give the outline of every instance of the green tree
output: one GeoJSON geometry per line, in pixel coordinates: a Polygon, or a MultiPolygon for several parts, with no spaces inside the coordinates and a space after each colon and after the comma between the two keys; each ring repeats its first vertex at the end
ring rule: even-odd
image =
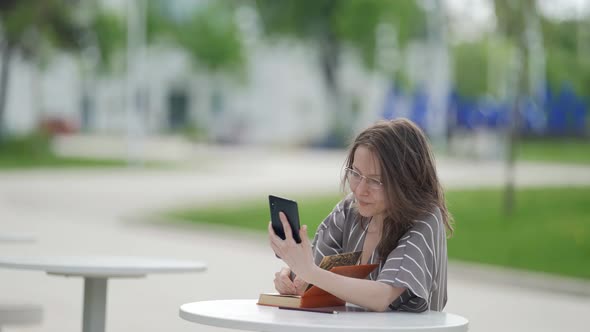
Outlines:
{"type": "Polygon", "coordinates": [[[91,128],[95,112],[96,98],[96,76],[119,74],[123,67],[120,55],[122,55],[125,47],[127,34],[125,22],[122,16],[110,9],[105,8],[95,1],[88,1],[81,11],[85,28],[80,52],[77,57],[81,78],[80,98],[81,116],[81,130],[87,130],[91,128]]]}
{"type": "Polygon", "coordinates": [[[453,48],[454,70],[454,80],[457,91],[461,96],[472,97],[477,97],[485,95],[488,91],[488,77],[489,73],[486,69],[490,60],[488,56],[488,52],[486,43],[483,39],[482,41],[461,43],[453,48]]]}
{"type": "Polygon", "coordinates": [[[400,47],[404,47],[409,40],[423,36],[425,32],[425,15],[415,1],[349,0],[256,0],[255,3],[260,14],[265,31],[271,38],[286,37],[305,42],[317,49],[318,61],[328,96],[332,103],[332,123],[331,134],[342,141],[350,131],[342,120],[347,118],[341,99],[338,72],[343,47],[350,47],[358,52],[369,69],[375,68],[375,53],[376,49],[375,34],[378,24],[387,22],[395,26],[400,47]]]}
{"type": "Polygon", "coordinates": [[[245,58],[239,30],[235,22],[233,8],[222,2],[216,2],[208,5],[204,8],[200,8],[191,14],[186,21],[183,21],[176,25],[174,30],[176,42],[186,50],[196,64],[213,72],[221,72],[240,73],[243,69],[245,58]]]}
{"type": "Polygon", "coordinates": [[[239,73],[243,70],[245,59],[240,33],[234,18],[234,6],[231,2],[223,1],[217,1],[209,2],[201,6],[196,6],[180,17],[175,17],[167,9],[168,3],[156,0],[148,2],[147,37],[149,43],[154,44],[161,43],[179,46],[186,51],[193,61],[195,67],[203,68],[214,73],[222,72],[239,73]]]}
{"type": "Polygon", "coordinates": [[[2,39],[0,54],[0,140],[4,135],[4,116],[10,76],[10,63],[13,56],[18,52],[28,59],[37,59],[32,62],[36,63],[44,45],[50,45],[61,49],[70,50],[78,49],[80,27],[74,16],[72,4],[63,0],[5,0],[0,3],[0,31],[2,39]]]}
{"type": "Polygon", "coordinates": [[[554,21],[547,19],[542,19],[542,26],[547,57],[547,78],[552,88],[556,90],[560,88],[563,83],[567,82],[571,84],[578,95],[583,96],[588,96],[588,87],[590,87],[590,53],[584,47],[583,42],[589,43],[590,35],[584,35],[584,32],[590,31],[590,23],[586,21],[577,21],[573,20],[561,21],[554,21]]]}
{"type": "MultiPolygon", "coordinates": [[[[222,99],[222,86],[217,78],[227,75],[232,75],[243,79],[245,75],[245,62],[246,58],[241,33],[236,23],[235,16],[235,11],[238,5],[232,1],[219,0],[206,2],[190,6],[186,3],[187,7],[180,12],[167,1],[159,0],[150,0],[147,12],[147,42],[151,45],[165,45],[169,47],[180,48],[189,56],[194,70],[206,73],[210,84],[212,101],[222,99]]],[[[186,127],[187,132],[194,130],[199,131],[207,128],[201,128],[193,122],[186,127]]],[[[189,87],[185,87],[180,93],[184,94],[189,87]]]]}
{"type": "Polygon", "coordinates": [[[98,8],[93,14],[89,26],[90,33],[93,35],[93,40],[98,50],[99,55],[98,68],[101,72],[109,72],[114,70],[114,56],[125,47],[126,37],[126,30],[125,23],[121,16],[109,10],[102,8],[98,8]]]}
{"type": "Polygon", "coordinates": [[[508,154],[506,160],[506,175],[504,205],[505,214],[509,215],[512,214],[515,204],[515,166],[516,154],[519,137],[519,130],[521,122],[521,105],[525,97],[531,90],[528,80],[529,74],[529,49],[527,37],[527,29],[530,29],[532,22],[538,18],[536,7],[535,0],[523,0],[519,1],[503,0],[494,0],[494,6],[499,29],[502,35],[506,38],[513,44],[516,51],[516,61],[514,90],[515,94],[510,120],[508,147],[508,154]]]}
{"type": "Polygon", "coordinates": [[[463,42],[452,47],[454,66],[454,81],[457,92],[462,96],[476,98],[491,95],[496,97],[500,97],[495,89],[505,77],[510,62],[510,58],[513,52],[513,48],[511,44],[507,43],[505,39],[489,36],[488,38],[470,42],[463,42]]]}

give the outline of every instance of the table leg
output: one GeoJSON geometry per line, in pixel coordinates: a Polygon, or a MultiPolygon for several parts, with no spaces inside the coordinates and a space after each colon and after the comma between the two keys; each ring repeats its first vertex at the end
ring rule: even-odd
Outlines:
{"type": "Polygon", "coordinates": [[[106,310],[107,278],[100,278],[86,277],[84,280],[84,293],[83,316],[83,332],[105,332],[106,310]]]}

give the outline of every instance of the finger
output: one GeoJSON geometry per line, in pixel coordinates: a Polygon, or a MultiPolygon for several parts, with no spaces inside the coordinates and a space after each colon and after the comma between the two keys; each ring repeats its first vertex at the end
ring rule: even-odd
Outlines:
{"type": "Polygon", "coordinates": [[[301,295],[305,292],[307,287],[307,283],[303,281],[299,282],[300,283],[295,284],[295,294],[301,295]]]}
{"type": "Polygon", "coordinates": [[[302,243],[306,245],[310,245],[309,239],[307,231],[307,225],[303,225],[300,230],[299,232],[302,243]]]}
{"type": "Polygon", "coordinates": [[[301,288],[305,285],[307,284],[303,279],[296,277],[298,278],[295,278],[294,282],[293,282],[295,286],[297,289],[301,288]]]}
{"type": "Polygon", "coordinates": [[[297,287],[293,280],[292,282],[291,275],[291,269],[289,268],[283,268],[281,271],[281,276],[286,284],[287,284],[294,294],[297,290],[297,287]]]}
{"type": "Polygon", "coordinates": [[[278,280],[276,278],[274,281],[275,289],[281,294],[291,294],[294,292],[287,286],[286,286],[278,280]]]}
{"type": "Polygon", "coordinates": [[[268,229],[269,237],[270,238],[277,235],[276,234],[272,226],[272,222],[270,221],[269,221],[267,229],[268,229]]]}
{"type": "Polygon", "coordinates": [[[276,272],[275,275],[274,284],[275,282],[275,287],[279,287],[284,288],[283,285],[284,283],[281,277],[280,272],[276,272]]]}
{"type": "Polygon", "coordinates": [[[288,278],[286,279],[282,278],[279,280],[278,281],[281,286],[281,288],[292,293],[296,292],[296,288],[294,284],[288,278]]]}
{"type": "Polygon", "coordinates": [[[279,273],[281,278],[285,278],[287,280],[291,281],[290,276],[291,270],[288,268],[282,268],[280,272],[279,273]]]}
{"type": "Polygon", "coordinates": [[[289,294],[296,294],[297,291],[293,284],[289,284],[285,289],[289,294]]]}
{"type": "Polygon", "coordinates": [[[289,240],[293,241],[293,237],[291,228],[288,221],[287,217],[282,210],[279,214],[280,219],[282,223],[285,234],[285,240],[289,240]]]}
{"type": "Polygon", "coordinates": [[[282,242],[283,241],[280,237],[276,235],[272,226],[271,222],[269,222],[268,229],[269,238],[270,242],[278,244],[282,242]]]}
{"type": "Polygon", "coordinates": [[[278,284],[275,284],[275,287],[280,294],[296,294],[297,291],[293,285],[288,285],[279,282],[278,284]]]}
{"type": "Polygon", "coordinates": [[[268,231],[268,235],[269,243],[272,243],[272,238],[273,232],[270,231],[272,231],[272,227],[269,222],[268,231]]]}
{"type": "Polygon", "coordinates": [[[288,293],[293,294],[296,292],[296,288],[289,278],[285,278],[281,269],[281,272],[279,272],[275,273],[275,277],[274,281],[275,287],[280,293],[288,293]]]}
{"type": "Polygon", "coordinates": [[[274,246],[276,246],[276,238],[275,240],[276,234],[275,236],[273,229],[272,231],[272,227],[269,222],[269,226],[268,235],[269,243],[271,247],[274,251],[274,246]]]}

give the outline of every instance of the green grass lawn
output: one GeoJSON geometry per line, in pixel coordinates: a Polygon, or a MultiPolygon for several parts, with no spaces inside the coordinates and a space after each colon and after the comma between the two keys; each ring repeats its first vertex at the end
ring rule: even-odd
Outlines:
{"type": "Polygon", "coordinates": [[[57,156],[51,151],[49,137],[39,134],[20,137],[4,138],[0,141],[0,169],[26,169],[42,167],[117,167],[127,166],[127,162],[123,160],[93,159],[87,158],[67,158],[57,156]]]}
{"type": "Polygon", "coordinates": [[[553,189],[532,189],[522,190],[517,193],[517,209],[511,217],[505,217],[501,211],[502,193],[497,190],[458,191],[448,193],[449,208],[456,218],[456,231],[454,237],[449,240],[449,256],[458,259],[551,273],[590,279],[590,188],[557,188],[553,189]]]}
{"type": "Polygon", "coordinates": [[[559,139],[546,139],[532,140],[520,140],[518,150],[518,159],[523,160],[535,161],[558,162],[584,164],[590,164],[590,140],[559,139]]]}
{"type": "Polygon", "coordinates": [[[127,166],[127,162],[120,160],[91,159],[83,158],[66,158],[53,155],[40,156],[22,157],[6,156],[2,155],[0,158],[0,169],[20,169],[45,168],[84,167],[122,167],[127,166]]]}
{"type": "MultiPolygon", "coordinates": [[[[517,208],[512,217],[506,217],[501,213],[502,201],[501,190],[492,190],[452,191],[447,194],[450,210],[455,218],[455,234],[448,242],[450,258],[454,259],[477,262],[590,279],[590,188],[557,188],[553,189],[532,189],[522,190],[517,193],[517,208]]],[[[234,203],[228,209],[227,204],[199,209],[166,212],[166,216],[197,223],[208,223],[233,226],[266,231],[269,214],[266,197],[261,197],[254,201],[234,203]]],[[[311,236],[318,225],[333,208],[341,196],[335,195],[330,197],[290,197],[298,201],[301,221],[309,226],[311,236]]]]}

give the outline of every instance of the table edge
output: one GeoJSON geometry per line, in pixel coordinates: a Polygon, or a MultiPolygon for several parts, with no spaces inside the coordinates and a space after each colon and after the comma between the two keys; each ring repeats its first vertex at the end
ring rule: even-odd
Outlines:
{"type": "MultiPolygon", "coordinates": [[[[183,304],[179,308],[179,317],[187,321],[198,324],[223,328],[246,330],[253,331],[271,331],[279,330],[282,332],[301,332],[302,326],[296,325],[271,325],[263,323],[239,320],[226,320],[222,318],[196,315],[185,310],[184,307],[193,303],[202,302],[209,302],[230,301],[232,300],[211,300],[209,301],[197,301],[183,304]]],[[[452,329],[453,332],[467,332],[469,328],[469,320],[462,316],[453,313],[443,312],[446,314],[456,316],[464,320],[464,324],[457,325],[444,329],[434,327],[410,327],[400,331],[432,332],[449,331],[452,329]]],[[[362,330],[356,327],[346,328],[348,327],[325,327],[319,326],[314,328],[314,331],[328,332],[349,331],[383,332],[388,331],[396,331],[394,330],[388,330],[384,328],[371,328],[363,327],[362,330]]],[[[256,299],[241,299],[252,301],[253,304],[256,303],[256,299]]]]}

